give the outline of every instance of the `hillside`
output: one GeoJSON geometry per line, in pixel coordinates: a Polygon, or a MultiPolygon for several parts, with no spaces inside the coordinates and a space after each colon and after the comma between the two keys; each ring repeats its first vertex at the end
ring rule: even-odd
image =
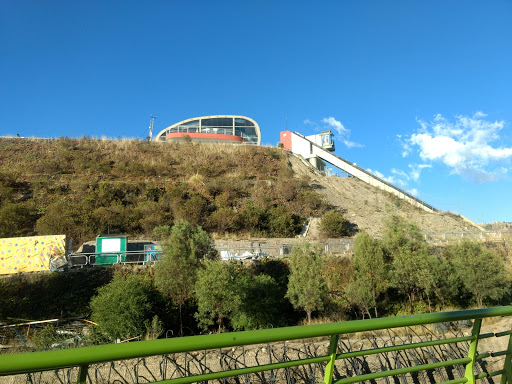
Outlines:
{"type": "Polygon", "coordinates": [[[87,138],[75,139],[30,139],[2,138],[0,142],[0,238],[38,234],[65,234],[72,238],[76,246],[102,233],[125,233],[133,237],[151,237],[154,227],[172,224],[173,220],[185,219],[210,231],[221,235],[226,233],[265,237],[294,237],[301,229],[306,217],[323,213],[326,207],[321,198],[303,179],[295,178],[285,153],[278,149],[264,147],[158,143],[132,140],[107,141],[87,138]]]}
{"type": "MultiPolygon", "coordinates": [[[[476,231],[481,230],[468,220],[460,216],[447,212],[430,213],[420,209],[388,193],[352,177],[330,177],[321,175],[306,165],[297,156],[289,156],[296,177],[303,177],[307,175],[310,179],[310,184],[325,200],[328,204],[343,212],[344,216],[359,229],[363,229],[373,236],[378,236],[382,235],[386,218],[393,214],[397,214],[416,225],[424,232],[476,231]]],[[[313,239],[318,238],[318,219],[314,219],[312,224],[311,233],[307,236],[313,239]]]]}
{"type": "MultiPolygon", "coordinates": [[[[0,237],[53,234],[66,234],[78,245],[102,233],[125,233],[133,237],[151,237],[154,227],[172,224],[172,220],[183,219],[201,225],[218,237],[290,238],[298,235],[307,217],[319,217],[329,208],[339,209],[350,222],[376,236],[381,234],[385,218],[394,212],[415,223],[424,231],[455,231],[476,229],[460,217],[449,213],[426,213],[390,195],[353,178],[328,177],[319,175],[294,155],[278,149],[265,147],[156,143],[133,140],[98,140],[84,137],[80,139],[40,139],[0,138],[0,237]]],[[[313,219],[308,238],[318,239],[317,219],[313,219]]]]}

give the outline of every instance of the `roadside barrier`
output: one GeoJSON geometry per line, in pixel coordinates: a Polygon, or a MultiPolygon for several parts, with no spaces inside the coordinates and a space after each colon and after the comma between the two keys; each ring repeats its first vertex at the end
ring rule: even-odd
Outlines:
{"type": "Polygon", "coordinates": [[[64,383],[124,382],[118,379],[105,378],[113,370],[119,373],[124,365],[125,382],[189,383],[213,380],[224,382],[228,378],[236,378],[237,382],[270,382],[277,383],[316,382],[346,384],[365,381],[390,383],[389,377],[395,378],[395,383],[439,383],[448,384],[469,383],[501,376],[500,384],[511,383],[512,330],[481,334],[482,319],[512,315],[512,306],[490,308],[360,320],[334,323],[154,340],[0,356],[0,376],[24,374],[27,382],[52,382],[36,376],[36,372],[50,371],[64,383]],[[476,352],[480,340],[509,336],[506,349],[496,351],[476,352]],[[154,364],[156,370],[150,374],[147,357],[158,356],[163,359],[154,364]],[[466,333],[452,331],[461,322],[471,325],[466,333]],[[270,359],[265,363],[258,362],[257,354],[268,352],[270,359]],[[449,330],[438,336],[431,328],[449,330]],[[364,347],[362,340],[370,340],[371,349],[364,347]],[[218,363],[209,365],[202,362],[212,358],[218,363]],[[133,359],[133,368],[126,368],[128,359],[133,359]],[[257,364],[248,364],[250,355],[257,364]],[[275,353],[288,348],[288,353],[275,353]],[[305,353],[298,349],[303,344],[305,353]],[[242,351],[235,357],[234,350],[242,351]],[[407,330],[399,333],[396,328],[407,330]],[[324,343],[325,349],[318,347],[324,343]]]}

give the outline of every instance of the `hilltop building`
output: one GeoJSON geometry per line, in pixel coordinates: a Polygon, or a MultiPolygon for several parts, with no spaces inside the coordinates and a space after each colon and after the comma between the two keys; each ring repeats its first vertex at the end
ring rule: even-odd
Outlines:
{"type": "Polygon", "coordinates": [[[280,134],[280,142],[283,148],[292,152],[300,155],[311,163],[317,169],[323,173],[326,169],[327,163],[317,156],[316,152],[317,152],[316,148],[320,148],[326,151],[332,152],[335,150],[335,146],[333,138],[334,136],[331,131],[323,131],[319,134],[306,136],[303,136],[295,132],[293,133],[289,131],[282,131],[280,134]]]}
{"type": "Polygon", "coordinates": [[[260,129],[257,123],[252,119],[244,116],[232,115],[214,115],[187,119],[172,125],[164,129],[157,134],[154,141],[168,141],[172,142],[188,140],[184,137],[188,136],[192,142],[201,143],[249,144],[256,145],[260,145],[261,139],[260,129]]]}

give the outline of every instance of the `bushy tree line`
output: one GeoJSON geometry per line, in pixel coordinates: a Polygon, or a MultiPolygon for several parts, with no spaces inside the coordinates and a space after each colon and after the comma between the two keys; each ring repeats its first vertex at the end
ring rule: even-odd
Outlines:
{"type": "Polygon", "coordinates": [[[446,247],[441,254],[430,252],[422,234],[416,226],[396,216],[392,216],[389,221],[383,240],[373,239],[364,232],[359,233],[355,238],[353,263],[354,273],[346,292],[349,300],[358,306],[362,313],[371,316],[372,311],[376,317],[380,307],[387,313],[395,307],[394,313],[406,312],[400,302],[402,297],[407,299],[409,312],[441,309],[447,306],[462,308],[476,305],[480,307],[485,303],[498,303],[501,299],[510,300],[511,276],[509,267],[500,256],[480,243],[465,241],[446,247]]]}
{"type": "MultiPolygon", "coordinates": [[[[220,261],[211,246],[211,240],[205,231],[182,220],[173,226],[164,247],[166,253],[155,266],[153,288],[167,304],[167,315],[149,311],[144,319],[130,314],[130,303],[139,303],[141,310],[152,307],[144,301],[113,299],[106,294],[110,289],[127,293],[131,290],[116,287],[121,283],[121,277],[114,278],[109,288],[102,288],[91,304],[93,319],[99,322],[107,321],[96,314],[98,297],[105,295],[109,311],[113,311],[113,300],[122,303],[116,316],[116,327],[121,327],[118,318],[128,317],[141,326],[147,326],[155,315],[163,319],[174,317],[174,322],[181,335],[205,331],[244,330],[295,324],[305,315],[309,324],[315,313],[327,319],[344,319],[392,315],[442,309],[449,307],[462,308],[499,302],[510,297],[510,274],[503,260],[496,254],[481,244],[467,241],[447,247],[441,255],[430,252],[418,228],[398,217],[391,217],[385,236],[377,241],[362,231],[355,237],[353,260],[325,255],[320,245],[303,242],[294,246],[289,259],[267,261],[249,266],[220,261]]],[[[142,328],[123,326],[125,338],[143,332],[142,328]]],[[[129,278],[124,278],[124,284],[136,286],[129,278]]],[[[140,288],[140,295],[150,297],[140,288]]]]}
{"type": "MultiPolygon", "coordinates": [[[[444,310],[510,302],[511,297],[510,270],[501,256],[479,243],[464,241],[435,253],[429,250],[418,228],[398,217],[391,217],[383,239],[373,239],[362,230],[355,238],[353,258],[343,258],[325,255],[321,246],[305,242],[296,245],[287,259],[262,261],[247,265],[220,261],[208,233],[202,228],[180,220],[160,233],[165,237],[164,254],[154,267],[136,272],[117,272],[110,281],[109,269],[93,269],[85,282],[82,274],[50,274],[44,279],[30,283],[22,280],[1,283],[0,318],[13,317],[36,319],[72,316],[88,316],[97,323],[92,339],[98,341],[110,341],[140,336],[154,339],[170,328],[176,336],[228,330],[246,330],[297,324],[305,316],[309,324],[316,315],[328,321],[444,310]]],[[[38,342],[44,347],[52,330],[47,331],[38,342]]]]}
{"type": "Polygon", "coordinates": [[[0,321],[10,318],[38,320],[90,316],[89,304],[97,289],[106,284],[112,279],[113,271],[108,268],[95,268],[93,269],[79,269],[64,273],[54,272],[50,273],[13,275],[0,279],[0,321]]]}
{"type": "Polygon", "coordinates": [[[155,316],[169,327],[176,327],[180,335],[212,330],[235,329],[252,329],[286,325],[293,319],[297,318],[290,303],[285,298],[288,281],[288,267],[282,261],[269,261],[249,268],[233,263],[221,262],[209,236],[201,227],[192,225],[185,221],[179,221],[171,227],[167,240],[163,243],[164,253],[154,267],[154,275],[149,276],[127,275],[117,274],[111,282],[98,290],[98,294],[91,300],[92,320],[97,322],[100,335],[105,339],[111,340],[144,335],[155,316]]]}

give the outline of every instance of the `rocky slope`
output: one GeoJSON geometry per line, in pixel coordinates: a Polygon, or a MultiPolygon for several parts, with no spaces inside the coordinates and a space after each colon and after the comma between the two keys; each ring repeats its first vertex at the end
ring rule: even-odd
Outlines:
{"type": "MultiPolygon", "coordinates": [[[[310,177],[310,183],[325,199],[329,204],[343,212],[345,217],[359,229],[363,229],[372,236],[378,236],[382,234],[386,218],[393,214],[399,215],[418,226],[424,232],[477,231],[481,230],[478,226],[459,215],[447,212],[428,213],[386,192],[352,177],[323,176],[307,165],[304,160],[290,153],[289,160],[296,177],[310,177]]],[[[311,239],[318,239],[318,225],[319,219],[313,219],[307,237],[311,239]]]]}

